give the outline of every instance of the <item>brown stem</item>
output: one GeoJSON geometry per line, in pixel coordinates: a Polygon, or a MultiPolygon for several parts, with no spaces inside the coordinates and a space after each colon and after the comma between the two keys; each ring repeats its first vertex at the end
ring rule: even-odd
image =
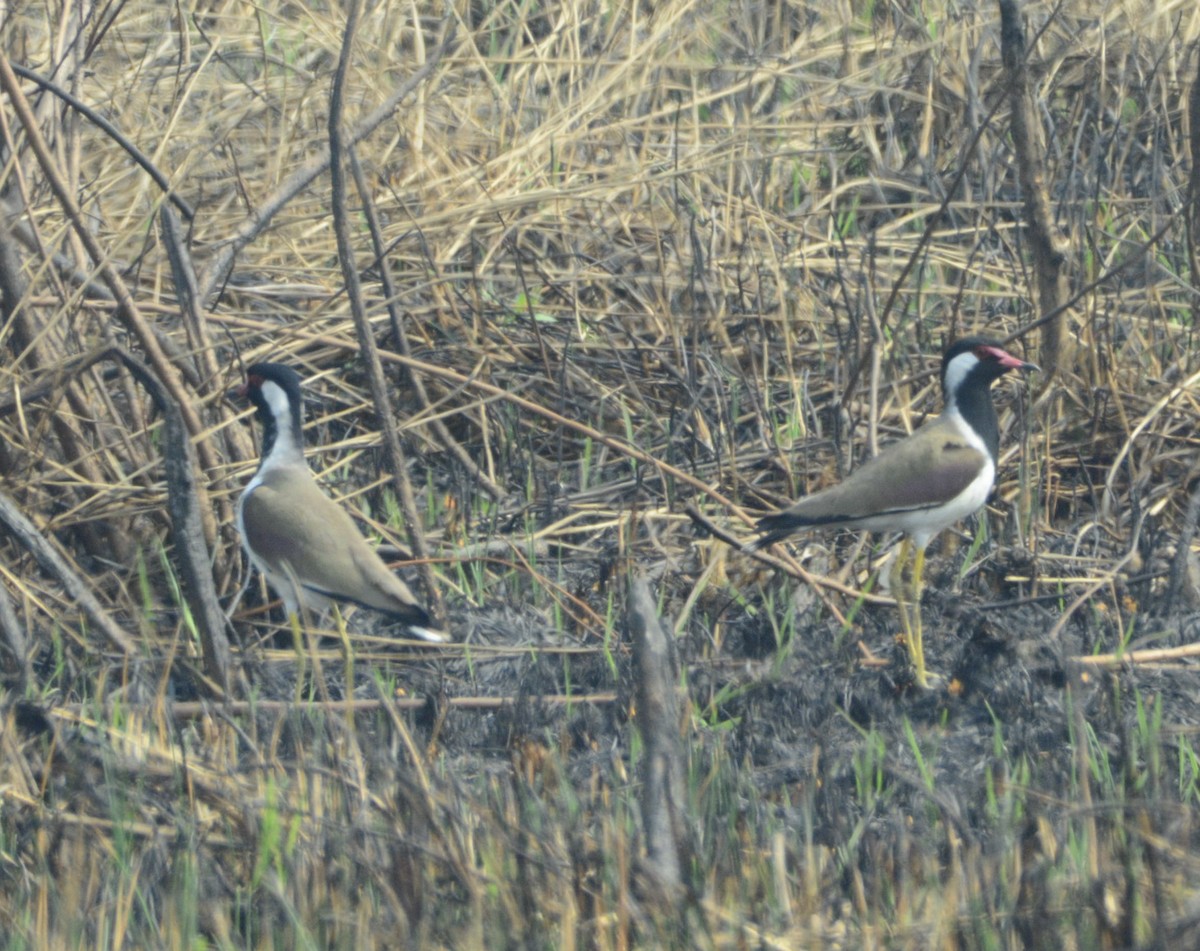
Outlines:
{"type": "Polygon", "coordinates": [[[1063,305],[1070,294],[1066,269],[1066,242],[1057,232],[1045,180],[1041,129],[1036,120],[1029,90],[1025,37],[1018,0],[1000,0],[1002,57],[1008,81],[1013,143],[1023,197],[1027,234],[1033,257],[1037,279],[1038,308],[1044,315],[1055,311],[1059,316],[1043,325],[1040,359],[1044,379],[1051,379],[1060,364],[1066,315],[1063,305]]]}
{"type": "Polygon", "coordinates": [[[328,122],[333,221],[339,257],[362,358],[366,368],[394,487],[404,514],[408,536],[419,570],[428,605],[439,619],[444,619],[445,611],[431,562],[414,493],[408,475],[408,468],[395,421],[395,416],[372,327],[366,313],[353,244],[351,240],[346,202],[347,192],[344,165],[346,142],[342,127],[345,80],[352,55],[353,40],[358,18],[359,4],[353,0],[349,5],[342,47],[332,89],[328,122]]]}

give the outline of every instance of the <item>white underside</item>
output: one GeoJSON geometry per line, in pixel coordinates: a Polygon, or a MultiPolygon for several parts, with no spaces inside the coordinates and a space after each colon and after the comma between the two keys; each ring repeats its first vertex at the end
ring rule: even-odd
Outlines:
{"type": "MultiPolygon", "coordinates": [[[[918,548],[923,549],[936,534],[974,513],[983,506],[991,492],[995,481],[996,467],[985,443],[971,427],[962,423],[960,418],[959,429],[963,438],[979,451],[985,462],[975,479],[961,492],[946,504],[935,510],[929,509],[915,510],[908,513],[888,513],[885,524],[874,526],[871,519],[863,519],[857,526],[868,530],[901,531],[911,535],[918,548]]],[[[957,416],[957,410],[953,408],[948,412],[957,416]]]]}
{"type": "Polygon", "coordinates": [[[987,463],[973,482],[947,505],[937,511],[938,521],[931,521],[931,510],[917,511],[899,516],[889,515],[889,528],[910,533],[918,548],[924,548],[935,535],[977,511],[986,501],[993,487],[995,476],[995,467],[988,456],[987,463]]]}

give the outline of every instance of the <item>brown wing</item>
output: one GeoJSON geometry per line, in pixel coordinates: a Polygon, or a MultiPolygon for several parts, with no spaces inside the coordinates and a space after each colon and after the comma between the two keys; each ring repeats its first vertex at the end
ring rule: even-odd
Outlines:
{"type": "Polygon", "coordinates": [[[978,477],[987,460],[985,454],[962,437],[955,427],[938,419],[908,438],[887,447],[878,456],[859,467],[844,482],[802,499],[784,511],[760,519],[759,528],[770,533],[764,543],[777,540],[793,531],[807,526],[836,525],[851,527],[866,520],[933,507],[955,498],[978,477]]]}
{"type": "Polygon", "coordinates": [[[410,625],[429,624],[429,617],[403,582],[391,572],[359,532],[347,513],[321,491],[308,473],[279,470],[266,475],[262,484],[244,501],[243,522],[252,549],[274,569],[281,572],[285,561],[305,588],[341,600],[351,601],[395,615],[410,625]]]}

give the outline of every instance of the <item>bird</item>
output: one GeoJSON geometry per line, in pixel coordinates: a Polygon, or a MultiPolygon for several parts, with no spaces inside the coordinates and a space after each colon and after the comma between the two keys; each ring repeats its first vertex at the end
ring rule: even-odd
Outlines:
{"type": "Polygon", "coordinates": [[[237,527],[248,558],[282,600],[288,616],[297,616],[302,607],[322,616],[335,602],[350,602],[378,611],[401,623],[411,636],[443,643],[449,637],[431,626],[431,616],[362,536],[345,509],[319,488],[304,457],[302,432],[303,400],[300,375],[286,364],[261,362],[247,368],[245,382],[235,393],[253,404],[262,427],[261,459],[257,471],[240,496],[237,511],[237,527]]]}
{"type": "Polygon", "coordinates": [[[920,598],[926,546],[936,534],[981,508],[994,487],[999,449],[999,424],[991,396],[991,385],[1010,370],[1036,371],[1038,367],[1007,352],[999,341],[982,336],[969,336],[952,343],[943,353],[941,368],[943,412],[909,436],[885,447],[879,454],[859,467],[840,483],[800,499],[787,509],[758,518],[756,528],[761,534],[752,547],[759,548],[778,542],[798,531],[810,528],[842,528],[905,533],[893,575],[898,579],[896,598],[918,688],[930,686],[923,652],[920,598]],[[912,556],[911,587],[905,591],[904,568],[912,556]]]}

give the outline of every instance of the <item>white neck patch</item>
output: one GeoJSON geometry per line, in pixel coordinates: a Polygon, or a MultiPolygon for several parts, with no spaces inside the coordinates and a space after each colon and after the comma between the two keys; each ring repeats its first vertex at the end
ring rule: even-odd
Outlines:
{"type": "Polygon", "coordinates": [[[266,379],[260,386],[260,390],[267,404],[278,423],[287,423],[290,427],[290,403],[285,392],[279,385],[272,381],[266,379]]]}
{"type": "Polygon", "coordinates": [[[944,412],[954,414],[959,412],[957,405],[957,393],[968,375],[980,362],[978,357],[972,352],[964,352],[954,357],[946,367],[943,384],[944,392],[944,412]]]}
{"type": "Polygon", "coordinates": [[[269,457],[263,460],[264,466],[293,461],[298,458],[303,461],[302,447],[296,444],[293,433],[291,404],[285,391],[275,382],[268,380],[261,384],[260,391],[275,420],[276,435],[269,457]]]}

